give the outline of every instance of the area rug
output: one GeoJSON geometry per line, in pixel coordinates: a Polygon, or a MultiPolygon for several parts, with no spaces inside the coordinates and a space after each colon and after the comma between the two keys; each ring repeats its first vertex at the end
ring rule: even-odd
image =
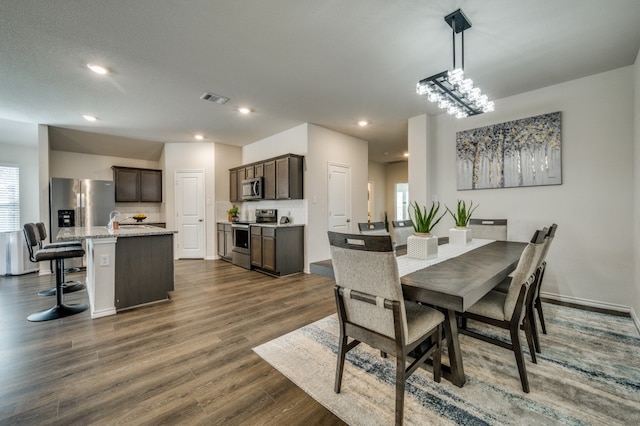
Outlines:
{"type": "MultiPolygon", "coordinates": [[[[529,394],[522,392],[514,356],[511,351],[465,336],[459,336],[467,383],[460,389],[444,379],[439,383],[434,382],[431,370],[420,369],[408,379],[405,389],[405,425],[443,424],[486,425],[503,424],[640,425],[640,337],[631,319],[547,304],[544,310],[549,335],[541,335],[542,354],[538,354],[538,364],[532,364],[528,351],[526,364],[531,390],[529,394]]],[[[362,344],[347,355],[341,393],[333,392],[338,336],[338,318],[333,315],[254,348],[256,353],[294,383],[348,424],[357,425],[393,424],[395,404],[395,359],[381,358],[378,351],[362,344]]],[[[507,336],[479,324],[475,329],[503,339],[507,336]]]]}

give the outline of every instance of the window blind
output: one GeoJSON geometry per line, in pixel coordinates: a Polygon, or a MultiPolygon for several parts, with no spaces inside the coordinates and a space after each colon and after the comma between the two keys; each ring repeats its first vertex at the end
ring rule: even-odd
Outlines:
{"type": "Polygon", "coordinates": [[[0,165],[0,232],[17,231],[21,229],[20,224],[20,208],[19,185],[19,168],[15,166],[0,165]]]}

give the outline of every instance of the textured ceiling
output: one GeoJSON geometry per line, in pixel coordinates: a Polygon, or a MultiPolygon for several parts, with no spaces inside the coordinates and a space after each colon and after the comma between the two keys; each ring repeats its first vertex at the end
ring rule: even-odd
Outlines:
{"type": "MultiPolygon", "coordinates": [[[[454,1],[323,0],[314,2],[295,0],[174,1],[135,0],[67,1],[3,0],[0,7],[0,142],[36,144],[33,138],[25,139],[24,126],[38,124],[132,138],[107,155],[132,156],[139,155],[126,150],[139,140],[157,142],[192,142],[194,133],[203,133],[208,141],[237,145],[248,144],[305,122],[309,122],[370,141],[370,160],[383,162],[400,160],[406,148],[407,118],[424,113],[439,113],[414,93],[417,80],[452,67],[451,32],[443,16],[461,7],[474,26],[465,33],[465,71],[493,100],[632,64],[640,48],[640,0],[533,0],[525,2],[508,0],[454,1]],[[226,105],[218,105],[198,99],[206,90],[232,98],[226,105]],[[104,78],[86,70],[87,62],[105,64],[114,72],[104,78]],[[242,117],[235,109],[244,104],[255,112],[242,117]],[[96,123],[85,122],[81,114],[92,114],[100,118],[96,123]],[[356,124],[363,118],[372,123],[364,129],[356,124]]],[[[75,151],[98,153],[113,145],[78,141],[75,151]]]]}

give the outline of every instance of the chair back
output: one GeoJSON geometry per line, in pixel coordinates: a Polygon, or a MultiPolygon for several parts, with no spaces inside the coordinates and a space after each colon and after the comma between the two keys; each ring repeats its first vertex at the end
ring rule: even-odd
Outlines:
{"type": "MultiPolygon", "coordinates": [[[[504,314],[506,319],[510,320],[514,312],[522,286],[529,285],[529,280],[541,263],[541,257],[545,246],[546,230],[536,230],[530,242],[525,248],[522,253],[515,271],[514,272],[507,294],[504,307],[504,314]]],[[[524,309],[521,314],[524,315],[524,309]]]]}
{"type": "Polygon", "coordinates": [[[332,261],[337,287],[344,288],[348,296],[350,291],[356,291],[375,297],[376,301],[374,305],[349,297],[342,297],[346,315],[346,321],[368,329],[391,338],[395,338],[393,311],[384,307],[384,300],[395,301],[399,302],[404,340],[408,341],[407,330],[406,313],[398,268],[390,236],[353,234],[339,233],[328,231],[332,261]]]}
{"type": "Polygon", "coordinates": [[[551,243],[553,241],[557,227],[557,224],[553,223],[546,234],[545,245],[543,252],[541,256],[541,261],[540,263],[545,260],[551,243]]]}
{"type": "Polygon", "coordinates": [[[472,231],[472,237],[475,238],[496,240],[507,241],[507,219],[480,219],[472,218],[469,222],[469,227],[472,231]]]}
{"type": "Polygon", "coordinates": [[[409,219],[408,220],[398,221],[392,221],[393,240],[397,246],[407,246],[407,237],[414,234],[413,222],[409,219]]]}
{"type": "Polygon", "coordinates": [[[33,223],[26,223],[23,227],[23,231],[25,238],[29,254],[30,262],[37,262],[35,256],[34,247],[39,247],[40,240],[38,231],[37,226],[33,223]]]}
{"type": "Polygon", "coordinates": [[[39,247],[42,248],[43,244],[44,240],[45,242],[47,238],[47,233],[46,228],[43,222],[39,222],[35,224],[38,232],[39,242],[39,247]]]}
{"type": "Polygon", "coordinates": [[[384,222],[372,222],[358,223],[358,227],[361,234],[370,235],[389,235],[386,229],[384,222]]]}

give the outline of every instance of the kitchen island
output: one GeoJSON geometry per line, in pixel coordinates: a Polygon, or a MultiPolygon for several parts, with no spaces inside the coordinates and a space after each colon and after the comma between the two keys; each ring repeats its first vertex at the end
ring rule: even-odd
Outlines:
{"type": "Polygon", "coordinates": [[[62,228],[57,236],[57,241],[86,240],[86,256],[87,262],[86,281],[89,298],[91,317],[97,318],[114,314],[118,311],[149,303],[168,300],[168,292],[174,289],[173,235],[176,231],[145,225],[135,225],[127,226],[121,225],[119,229],[110,230],[103,226],[62,228]]]}

